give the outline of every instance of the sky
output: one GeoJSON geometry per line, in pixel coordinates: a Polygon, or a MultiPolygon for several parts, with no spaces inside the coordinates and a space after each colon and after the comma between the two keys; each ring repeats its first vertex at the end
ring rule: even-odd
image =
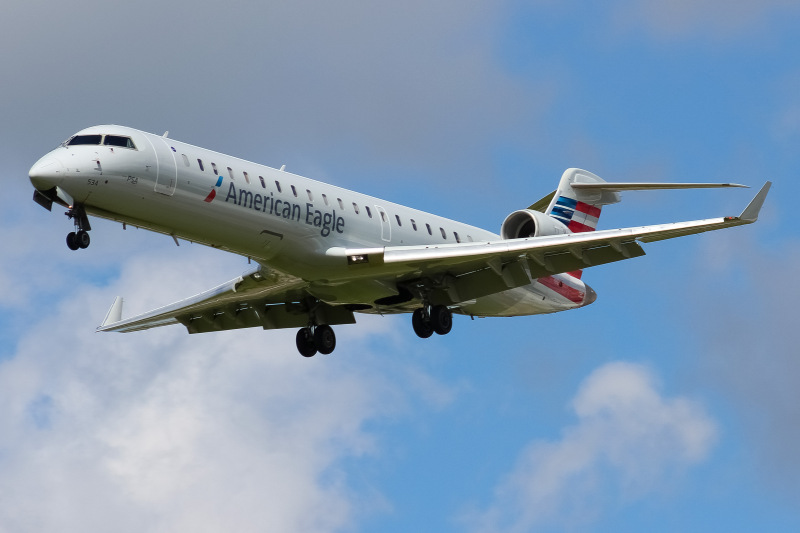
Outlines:
{"type": "Polygon", "coordinates": [[[533,531],[800,531],[800,333],[795,313],[800,294],[800,242],[789,214],[797,196],[800,131],[800,5],[790,0],[677,0],[667,3],[616,0],[600,3],[540,1],[272,2],[47,2],[36,0],[4,5],[0,50],[0,158],[4,165],[3,242],[0,266],[0,532],[207,531],[519,533],[533,531]],[[360,317],[357,325],[337,327],[338,347],[333,355],[302,359],[294,348],[294,331],[242,330],[190,336],[179,326],[128,334],[94,333],[116,295],[126,296],[126,315],[158,307],[233,278],[248,268],[246,259],[102,220],[92,220],[92,246],[76,253],[63,240],[71,225],[57,208],[50,214],[33,202],[27,171],[39,157],[81,128],[106,123],[127,125],[276,167],[497,231],[504,217],[552,192],[566,167],[583,167],[611,181],[717,181],[746,183],[751,189],[633,192],[604,210],[598,226],[605,229],[738,214],[766,179],[775,182],[757,224],[645,245],[646,257],[585,270],[584,277],[599,298],[587,308],[553,315],[496,319],[456,318],[450,335],[418,340],[407,316],[360,317]]]}

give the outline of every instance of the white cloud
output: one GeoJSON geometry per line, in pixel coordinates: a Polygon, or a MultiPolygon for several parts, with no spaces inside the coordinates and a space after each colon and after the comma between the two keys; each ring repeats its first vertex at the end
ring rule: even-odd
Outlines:
{"type": "Polygon", "coordinates": [[[496,489],[492,503],[486,510],[472,514],[466,519],[473,531],[484,532],[506,531],[515,532],[527,531],[554,522],[563,526],[584,524],[600,511],[600,504],[607,501],[636,499],[655,490],[685,468],[704,459],[715,441],[717,427],[700,405],[684,397],[667,397],[659,392],[654,376],[643,366],[615,361],[598,368],[584,382],[572,402],[572,407],[578,419],[576,424],[565,428],[560,441],[533,441],[521,454],[514,469],[496,489]]]}
{"type": "MultiPolygon", "coordinates": [[[[406,396],[423,387],[435,408],[453,400],[450,390],[420,370],[372,356],[367,344],[374,335],[384,336],[397,322],[368,317],[356,326],[337,328],[341,344],[334,355],[306,360],[294,348],[294,331],[247,330],[190,336],[179,326],[132,334],[96,334],[92,330],[115,294],[127,294],[136,307],[163,303],[238,274],[229,270],[229,255],[190,246],[170,258],[148,253],[121,256],[120,276],[107,287],[95,287],[74,277],[37,319],[16,333],[13,355],[0,364],[0,531],[282,531],[325,532],[351,528],[366,514],[383,510],[382,498],[353,484],[344,465],[345,459],[378,453],[380,436],[364,429],[364,424],[389,416],[406,415],[411,405],[406,396]]],[[[13,256],[30,263],[30,252],[21,249],[13,256]]]]}

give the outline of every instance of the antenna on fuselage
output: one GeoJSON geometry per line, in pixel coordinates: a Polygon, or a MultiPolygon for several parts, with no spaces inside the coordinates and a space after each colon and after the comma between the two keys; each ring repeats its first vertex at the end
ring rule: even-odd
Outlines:
{"type": "Polygon", "coordinates": [[[285,164],[281,166],[280,171],[284,171],[286,167],[286,165],[285,164]]]}
{"type": "Polygon", "coordinates": [[[169,130],[166,130],[162,136],[164,138],[168,138],[169,130]]]}

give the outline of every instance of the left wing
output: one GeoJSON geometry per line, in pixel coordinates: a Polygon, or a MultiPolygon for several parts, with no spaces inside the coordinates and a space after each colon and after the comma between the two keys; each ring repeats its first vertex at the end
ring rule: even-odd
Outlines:
{"type": "Polygon", "coordinates": [[[121,319],[122,297],[116,299],[104,321],[97,331],[128,332],[181,323],[191,333],[197,333],[259,326],[265,329],[272,329],[308,326],[309,312],[318,319],[318,323],[333,325],[355,322],[352,311],[318,302],[311,309],[305,301],[307,297],[305,289],[309,284],[301,279],[260,266],[228,282],[194,296],[125,320],[121,319]]]}
{"type": "Polygon", "coordinates": [[[331,256],[340,256],[355,268],[375,267],[374,273],[391,274],[398,280],[412,280],[419,277],[438,278],[450,302],[460,302],[530,283],[532,278],[537,278],[645,255],[638,243],[656,241],[747,224],[755,222],[771,185],[768,181],[739,216],[620,229],[496,241],[438,245],[388,247],[371,249],[354,249],[332,248],[327,253],[331,256]]]}

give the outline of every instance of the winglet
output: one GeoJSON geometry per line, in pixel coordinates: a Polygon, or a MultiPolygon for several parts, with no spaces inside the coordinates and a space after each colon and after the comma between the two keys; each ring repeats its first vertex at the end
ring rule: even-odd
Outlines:
{"type": "Polygon", "coordinates": [[[768,180],[744,210],[739,217],[742,220],[746,222],[755,222],[758,218],[759,213],[771,186],[772,182],[768,180]]]}
{"type": "Polygon", "coordinates": [[[101,325],[98,330],[108,325],[118,322],[122,320],[122,313],[123,299],[121,296],[117,296],[114,301],[101,325]]]}

